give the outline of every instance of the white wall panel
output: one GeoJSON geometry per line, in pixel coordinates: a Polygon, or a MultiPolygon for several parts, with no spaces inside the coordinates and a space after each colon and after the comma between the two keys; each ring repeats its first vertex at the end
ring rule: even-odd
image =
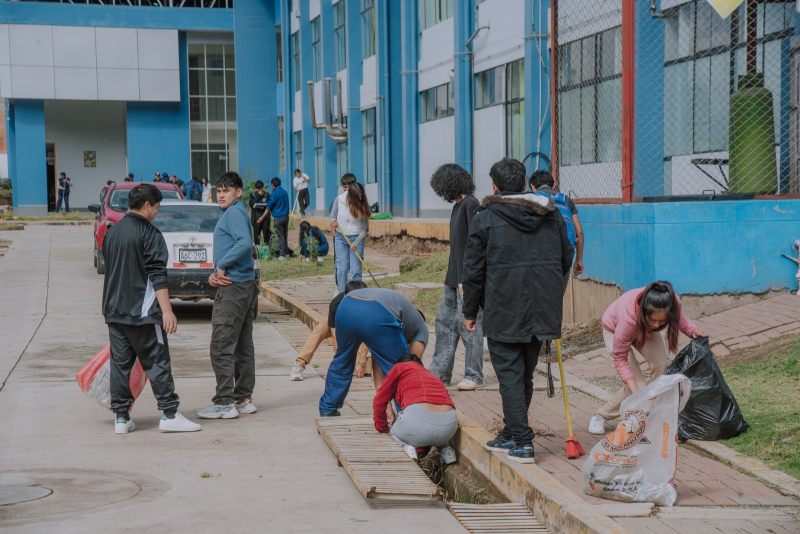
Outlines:
{"type": "Polygon", "coordinates": [[[11,65],[30,66],[53,66],[52,26],[30,25],[9,25],[11,65]]]}
{"type": "Polygon", "coordinates": [[[93,68],[61,67],[55,67],[55,98],[59,100],[97,100],[98,96],[97,69],[93,68]]]}
{"type": "Polygon", "coordinates": [[[291,11],[289,15],[290,20],[291,32],[293,34],[298,31],[300,26],[300,21],[296,14],[299,10],[299,0],[292,0],[290,4],[291,11]]]}
{"type": "Polygon", "coordinates": [[[143,29],[139,28],[137,31],[138,35],[138,45],[139,69],[154,69],[175,70],[179,70],[178,45],[178,34],[176,30],[165,30],[143,29]]]}
{"type": "MultiPolygon", "coordinates": [[[[341,80],[342,100],[343,114],[348,115],[349,100],[348,97],[348,80],[347,69],[337,72],[336,78],[341,80]]],[[[338,110],[338,100],[334,107],[338,110]]]]}
{"type": "Polygon", "coordinates": [[[419,145],[420,149],[419,160],[419,177],[420,210],[448,210],[453,207],[437,196],[430,187],[430,177],[439,166],[445,163],[452,163],[455,159],[455,117],[447,117],[419,125],[419,145]]]}
{"type": "Polygon", "coordinates": [[[138,69],[138,37],[136,28],[95,28],[95,34],[97,53],[97,68],[125,69],[138,69]]]}
{"type": "Polygon", "coordinates": [[[360,104],[362,110],[376,106],[376,54],[362,61],[362,78],[363,82],[360,88],[360,93],[361,97],[360,104]]]}
{"type": "Polygon", "coordinates": [[[621,25],[621,0],[594,0],[590,2],[571,2],[559,5],[558,14],[559,36],[559,45],[574,41],[606,30],[621,25]]]}
{"type": "MultiPolygon", "coordinates": [[[[525,8],[523,0],[487,0],[478,6],[478,18],[479,26],[489,26],[489,30],[483,29],[474,40],[472,46],[475,56],[475,72],[486,70],[524,57],[524,21],[523,16],[525,8]]],[[[547,24],[547,13],[545,9],[542,24],[547,24]]],[[[544,34],[550,30],[541,30],[544,34]]]]}
{"type": "Polygon", "coordinates": [[[167,101],[180,102],[180,76],[178,70],[151,70],[139,69],[139,100],[144,101],[167,101]]]}
{"type": "Polygon", "coordinates": [[[294,95],[295,105],[295,109],[293,113],[293,132],[296,132],[302,130],[302,118],[302,91],[296,91],[294,95]]]}
{"type": "Polygon", "coordinates": [[[12,97],[17,98],[42,99],[55,99],[54,69],[50,66],[15,66],[11,65],[11,74],[12,97]]]}
{"type": "Polygon", "coordinates": [[[418,82],[418,87],[420,91],[446,83],[450,81],[450,73],[453,69],[454,39],[454,18],[452,17],[423,31],[421,35],[420,46],[420,60],[418,64],[419,73],[418,82]]]}
{"type": "Polygon", "coordinates": [[[11,67],[7,65],[0,65],[0,97],[5,98],[12,98],[11,73],[11,67]]]}
{"type": "Polygon", "coordinates": [[[320,16],[321,10],[320,0],[309,0],[309,20],[313,20],[319,16],[320,16]]]}
{"type": "Polygon", "coordinates": [[[131,69],[97,69],[97,92],[99,100],[139,101],[139,71],[131,69]]]}
{"type": "Polygon", "coordinates": [[[96,50],[95,29],[91,27],[80,27],[52,26],[54,67],[67,67],[96,68],[96,50]]]}
{"type": "Polygon", "coordinates": [[[502,105],[482,109],[475,112],[475,126],[476,136],[475,140],[474,175],[476,186],[475,196],[480,199],[493,193],[489,173],[493,164],[505,156],[505,134],[504,109],[502,105]]]}
{"type": "MultiPolygon", "coordinates": [[[[327,119],[324,113],[324,96],[323,82],[316,82],[314,85],[314,104],[315,118],[318,124],[326,123],[327,119]]],[[[308,90],[307,92],[307,84],[305,90],[301,92],[304,97],[307,98],[308,90]]]]}
{"type": "Polygon", "coordinates": [[[10,65],[9,34],[9,26],[6,24],[0,24],[0,65],[10,65]]]}
{"type": "Polygon", "coordinates": [[[622,173],[622,162],[606,162],[600,163],[559,167],[559,190],[573,198],[595,198],[601,196],[597,192],[604,192],[602,196],[612,198],[620,198],[622,193],[620,185],[622,173]]]}

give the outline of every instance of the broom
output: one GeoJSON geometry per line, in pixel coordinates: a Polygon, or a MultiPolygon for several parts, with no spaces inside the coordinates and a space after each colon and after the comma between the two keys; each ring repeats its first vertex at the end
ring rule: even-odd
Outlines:
{"type": "Polygon", "coordinates": [[[290,219],[291,218],[297,219],[298,217],[296,213],[295,215],[295,210],[297,206],[297,201],[298,203],[299,196],[296,195],[295,201],[292,209],[289,215],[290,219]]]}
{"type": "Polygon", "coordinates": [[[577,439],[573,433],[568,399],[563,366],[560,339],[556,339],[556,349],[559,367],[562,390],[569,436],[566,439],[567,459],[575,459],[587,454],[582,448],[577,439]]]}
{"type": "MultiPolygon", "coordinates": [[[[357,251],[353,251],[361,263],[364,269],[366,269],[369,274],[374,282],[375,282],[376,286],[380,288],[380,285],[371,272],[364,261],[358,253],[357,251]]],[[[337,226],[337,230],[342,234],[348,244],[348,246],[352,247],[352,243],[347,236],[339,226],[337,226]]]]}

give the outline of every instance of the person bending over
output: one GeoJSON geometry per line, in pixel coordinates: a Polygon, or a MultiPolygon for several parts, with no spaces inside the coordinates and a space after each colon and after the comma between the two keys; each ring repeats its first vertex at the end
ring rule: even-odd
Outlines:
{"type": "Polygon", "coordinates": [[[157,400],[158,409],[164,411],[158,426],[163,432],[184,432],[201,430],[201,426],[188,420],[178,411],[179,397],[175,392],[167,336],[177,332],[177,319],[172,310],[167,287],[167,273],[168,249],[163,235],[152,223],[158,213],[163,194],[152,184],[142,184],[131,189],[128,198],[129,211],[121,220],[110,228],[104,240],[106,271],[104,280],[102,311],[109,329],[110,349],[110,382],[111,406],[115,414],[115,434],[125,434],[136,429],[128,411],[135,400],[130,388],[130,376],[137,357],[150,381],[153,393],[157,400]]]}
{"type": "Polygon", "coordinates": [[[454,404],[441,381],[424,367],[419,357],[410,353],[400,357],[396,364],[386,376],[373,401],[373,415],[376,431],[383,433],[390,433],[412,459],[419,459],[415,448],[436,446],[446,464],[456,463],[456,453],[448,444],[458,429],[458,419],[454,404]],[[390,426],[387,420],[387,409],[393,400],[398,403],[401,409],[394,423],[390,426]]]}
{"type": "MultiPolygon", "coordinates": [[[[326,375],[324,395],[320,398],[319,409],[321,416],[338,416],[352,381],[358,347],[364,343],[373,355],[373,378],[376,390],[380,389],[385,375],[390,372],[400,356],[410,353],[421,357],[428,342],[429,335],[427,323],[422,315],[405,296],[394,290],[377,288],[355,290],[344,297],[336,312],[336,339],[338,347],[326,375]]],[[[394,422],[394,413],[389,406],[386,416],[390,422],[394,422]]]]}
{"type": "Polygon", "coordinates": [[[705,336],[690,319],[681,312],[681,302],[669,282],[657,281],[644,288],[634,289],[625,293],[609,306],[602,318],[604,340],[606,349],[612,356],[618,375],[625,385],[600,408],[590,420],[589,433],[600,435],[605,433],[605,422],[620,417],[620,405],[625,398],[643,388],[647,383],[635,355],[637,353],[644,357],[649,367],[649,377],[651,381],[665,374],[668,364],[668,351],[674,354],[678,352],[678,340],[680,332],[693,339],[705,336]],[[666,329],[666,340],[660,335],[666,329]]]}
{"type": "MultiPolygon", "coordinates": [[[[337,350],[335,327],[336,312],[340,303],[346,295],[352,291],[368,288],[366,284],[361,280],[348,282],[344,292],[335,296],[329,305],[329,313],[326,319],[318,322],[317,326],[312,332],[297,357],[290,374],[290,381],[303,381],[303,370],[311,361],[316,351],[325,339],[331,338],[334,350],[337,350]]],[[[367,359],[367,351],[366,346],[362,344],[361,356],[356,365],[355,377],[362,378],[365,372],[367,359]]]]}
{"type": "Polygon", "coordinates": [[[324,261],[329,251],[329,245],[327,239],[320,229],[306,221],[300,222],[299,241],[301,252],[300,261],[309,261],[310,255],[308,244],[309,236],[317,241],[317,261],[320,262],[324,261]]]}

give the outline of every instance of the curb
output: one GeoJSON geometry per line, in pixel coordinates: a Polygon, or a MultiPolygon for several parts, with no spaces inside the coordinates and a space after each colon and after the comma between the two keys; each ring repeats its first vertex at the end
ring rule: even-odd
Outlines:
{"type": "Polygon", "coordinates": [[[260,291],[261,295],[287,310],[297,315],[294,315],[311,329],[315,329],[324,318],[321,314],[303,302],[290,296],[266,283],[260,284],[260,291]]]}
{"type": "Polygon", "coordinates": [[[23,230],[25,229],[25,225],[21,224],[17,224],[11,223],[13,224],[0,224],[0,231],[16,231],[23,230]]]}
{"type": "Polygon", "coordinates": [[[90,226],[94,225],[94,220],[69,220],[61,221],[57,220],[49,221],[30,221],[22,220],[18,221],[14,220],[13,223],[26,226],[90,226]]]}
{"type": "Polygon", "coordinates": [[[494,437],[458,410],[459,426],[460,427],[452,443],[460,455],[464,456],[481,475],[512,501],[523,503],[550,529],[555,532],[567,532],[571,534],[621,534],[630,532],[624,527],[589,504],[536,464],[516,464],[503,458],[502,454],[488,450],[483,444],[494,437]]]}

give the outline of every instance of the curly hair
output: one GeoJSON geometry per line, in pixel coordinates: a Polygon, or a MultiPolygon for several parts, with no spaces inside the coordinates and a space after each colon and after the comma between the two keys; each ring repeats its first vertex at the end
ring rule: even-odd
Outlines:
{"type": "Polygon", "coordinates": [[[447,202],[451,203],[466,195],[474,194],[475,186],[472,176],[465,169],[458,165],[453,163],[441,165],[431,176],[430,183],[431,187],[436,194],[447,202]]]}

